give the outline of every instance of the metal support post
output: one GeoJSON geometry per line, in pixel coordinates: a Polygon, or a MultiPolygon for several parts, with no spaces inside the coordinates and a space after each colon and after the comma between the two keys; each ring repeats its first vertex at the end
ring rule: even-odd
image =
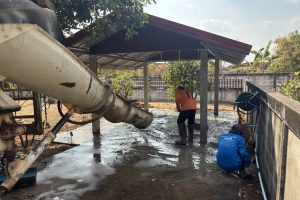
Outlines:
{"type": "Polygon", "coordinates": [[[149,109],[149,78],[148,63],[146,62],[144,66],[144,108],[147,112],[149,109]]]}
{"type": "Polygon", "coordinates": [[[208,50],[204,49],[199,51],[201,51],[201,59],[200,78],[200,143],[203,144],[207,144],[207,129],[208,131],[207,117],[208,91],[208,50]]]}
{"type": "Polygon", "coordinates": [[[218,115],[219,107],[219,74],[220,62],[219,58],[216,58],[215,61],[215,67],[214,84],[214,115],[216,116],[218,115]]]}
{"type": "Polygon", "coordinates": [[[35,92],[33,92],[33,106],[34,114],[35,128],[35,132],[37,133],[41,133],[43,130],[42,116],[41,101],[41,95],[39,93],[35,92]]]}

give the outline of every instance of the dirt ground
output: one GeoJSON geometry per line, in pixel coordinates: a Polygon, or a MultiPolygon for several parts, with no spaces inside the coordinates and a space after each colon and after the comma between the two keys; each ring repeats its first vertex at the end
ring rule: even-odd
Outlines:
{"type": "MultiPolygon", "coordinates": [[[[150,102],[149,105],[150,108],[165,109],[174,109],[174,110],[176,109],[176,105],[175,103],[165,102],[150,102]]],[[[220,104],[219,106],[219,110],[222,111],[232,111],[234,110],[233,105],[229,104],[220,104]]],[[[212,104],[208,104],[208,110],[212,110],[214,109],[214,105],[212,104]]],[[[200,108],[200,106],[198,103],[197,107],[200,108]]]]}
{"type": "Polygon", "coordinates": [[[252,199],[259,200],[263,200],[263,198],[262,194],[258,177],[255,177],[249,180],[246,180],[242,181],[241,187],[242,197],[243,200],[254,200],[252,199]]]}
{"type": "MultiPolygon", "coordinates": [[[[181,169],[175,168],[165,172],[153,170],[146,180],[145,177],[145,170],[136,169],[133,165],[141,159],[140,154],[136,155],[134,152],[123,156],[126,162],[124,165],[116,165],[116,173],[109,178],[97,185],[97,196],[101,197],[101,199],[138,199],[138,197],[142,195],[147,195],[149,200],[152,199],[205,199],[204,195],[201,198],[201,186],[206,183],[202,181],[196,181],[192,177],[196,177],[199,172],[193,167],[185,179],[184,175],[187,169],[181,169]],[[117,189],[117,193],[112,194],[113,190],[111,189],[121,184],[127,186],[117,189]],[[180,194],[181,192],[185,196],[170,196],[170,194],[180,194]],[[163,191],[159,193],[153,191],[163,191]],[[193,185],[188,184],[192,181],[193,185]],[[127,177],[123,177],[125,173],[127,177]],[[179,181],[177,176],[180,176],[179,181]]],[[[240,181],[241,189],[240,197],[247,200],[254,199],[263,199],[259,187],[259,183],[257,179],[253,179],[249,181],[240,181]]],[[[43,159],[74,147],[68,144],[56,144],[58,143],[50,145],[39,160],[43,159]]],[[[56,104],[51,104],[48,110],[48,118],[47,122],[50,124],[50,128],[47,128],[46,131],[51,129],[60,118],[58,111],[57,113],[56,104]]],[[[169,109],[175,109],[175,103],[154,102],[150,102],[150,108],[169,109]]],[[[30,103],[24,102],[22,109],[21,114],[30,114],[32,107],[30,103]]],[[[220,111],[233,111],[233,105],[220,105],[220,111]]],[[[66,131],[79,127],[77,125],[67,124],[61,130],[66,131]]],[[[87,192],[79,199],[95,199],[91,193],[87,192]]],[[[78,115],[73,119],[80,120],[85,120],[90,116],[85,116],[83,117],[78,115]]],[[[209,110],[213,109],[213,105],[209,105],[209,110]]],[[[218,198],[208,198],[211,199],[220,199],[218,198]]],[[[143,152],[148,150],[142,149],[143,152]]]]}

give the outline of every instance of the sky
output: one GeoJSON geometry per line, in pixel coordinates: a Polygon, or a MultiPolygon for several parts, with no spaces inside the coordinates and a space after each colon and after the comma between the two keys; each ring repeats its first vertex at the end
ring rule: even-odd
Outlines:
{"type": "MultiPolygon", "coordinates": [[[[170,20],[220,35],[236,40],[253,45],[252,50],[258,50],[263,47],[265,47],[269,40],[273,40],[296,30],[300,30],[300,0],[156,0],[156,3],[146,7],[145,11],[150,14],[170,20]]],[[[250,62],[254,57],[249,55],[246,59],[250,62]]]]}

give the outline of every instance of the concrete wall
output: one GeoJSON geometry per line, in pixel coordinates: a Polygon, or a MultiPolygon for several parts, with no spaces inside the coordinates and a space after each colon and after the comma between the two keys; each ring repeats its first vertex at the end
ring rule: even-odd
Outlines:
{"type": "MultiPolygon", "coordinates": [[[[220,86],[219,99],[221,103],[232,103],[238,96],[242,91],[242,83],[237,85],[237,87],[231,87],[234,85],[226,84],[228,82],[225,80],[236,80],[247,79],[248,77],[246,74],[220,74],[220,86]]],[[[159,102],[171,102],[175,100],[169,97],[167,93],[167,86],[163,82],[160,77],[150,77],[150,88],[149,95],[150,101],[159,102]]],[[[259,85],[265,89],[269,90],[273,90],[274,80],[274,74],[250,74],[249,76],[249,80],[255,82],[255,84],[259,85]]],[[[136,82],[133,96],[129,98],[140,101],[143,101],[144,97],[143,84],[143,77],[136,77],[135,80],[136,82]]],[[[286,83],[289,78],[289,74],[276,74],[276,81],[277,85],[284,83],[286,83]]],[[[211,103],[214,101],[214,92],[209,90],[208,95],[208,102],[211,103]]]]}
{"type": "Polygon", "coordinates": [[[300,177],[300,103],[280,94],[276,92],[268,92],[258,87],[252,83],[247,82],[246,87],[248,91],[255,92],[255,91],[259,92],[261,99],[261,105],[259,111],[259,116],[257,134],[257,150],[258,160],[261,170],[262,177],[266,192],[269,199],[300,199],[299,181],[300,177]]]}
{"type": "Polygon", "coordinates": [[[224,74],[220,75],[220,79],[224,78],[225,79],[243,79],[248,80],[265,89],[269,89],[267,90],[273,89],[274,83],[274,79],[276,79],[276,84],[277,86],[288,81],[290,77],[290,74],[288,73],[279,73],[275,75],[276,74],[268,74],[263,73],[259,74],[249,74],[249,76],[246,74],[224,74]]]}
{"type": "MultiPolygon", "coordinates": [[[[150,88],[149,91],[149,97],[150,101],[155,102],[166,102],[173,101],[173,99],[169,97],[167,93],[167,89],[156,89],[150,88]]],[[[144,90],[142,89],[134,89],[133,96],[129,98],[132,99],[140,101],[143,101],[144,99],[144,90]]]]}
{"type": "MultiPolygon", "coordinates": [[[[241,92],[242,92],[242,89],[234,88],[230,89],[220,89],[219,94],[219,99],[220,103],[233,103],[241,92]]],[[[208,94],[208,101],[209,103],[213,103],[214,101],[214,91],[209,91],[208,94]]]]}
{"type": "Polygon", "coordinates": [[[299,137],[298,137],[290,131],[289,130],[288,137],[288,147],[287,152],[286,173],[286,182],[284,190],[285,190],[284,196],[286,200],[299,199],[300,199],[299,181],[300,179],[300,142],[299,137]]]}
{"type": "MultiPolygon", "coordinates": [[[[167,93],[167,89],[152,89],[154,88],[150,89],[149,94],[150,101],[155,102],[170,102],[174,101],[174,99],[169,97],[167,93]]],[[[233,89],[220,89],[219,94],[219,98],[221,103],[232,103],[242,91],[242,89],[235,89],[231,88],[233,89]]],[[[142,89],[135,89],[132,97],[129,98],[132,99],[140,101],[143,101],[144,97],[144,90],[142,89]]],[[[208,94],[208,101],[209,103],[213,103],[214,99],[214,93],[213,91],[209,91],[208,94]]]]}

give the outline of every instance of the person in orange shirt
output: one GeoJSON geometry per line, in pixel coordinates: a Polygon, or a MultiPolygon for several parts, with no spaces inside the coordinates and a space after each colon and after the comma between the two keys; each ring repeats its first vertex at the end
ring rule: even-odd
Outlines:
{"type": "Polygon", "coordinates": [[[175,144],[180,145],[186,145],[187,143],[187,133],[185,121],[188,120],[188,141],[189,143],[193,143],[193,137],[194,129],[195,117],[197,106],[197,102],[192,98],[192,94],[183,87],[185,86],[179,85],[176,91],[176,100],[175,98],[177,111],[180,112],[177,121],[178,128],[180,139],[181,140],[175,141],[175,144]]]}

